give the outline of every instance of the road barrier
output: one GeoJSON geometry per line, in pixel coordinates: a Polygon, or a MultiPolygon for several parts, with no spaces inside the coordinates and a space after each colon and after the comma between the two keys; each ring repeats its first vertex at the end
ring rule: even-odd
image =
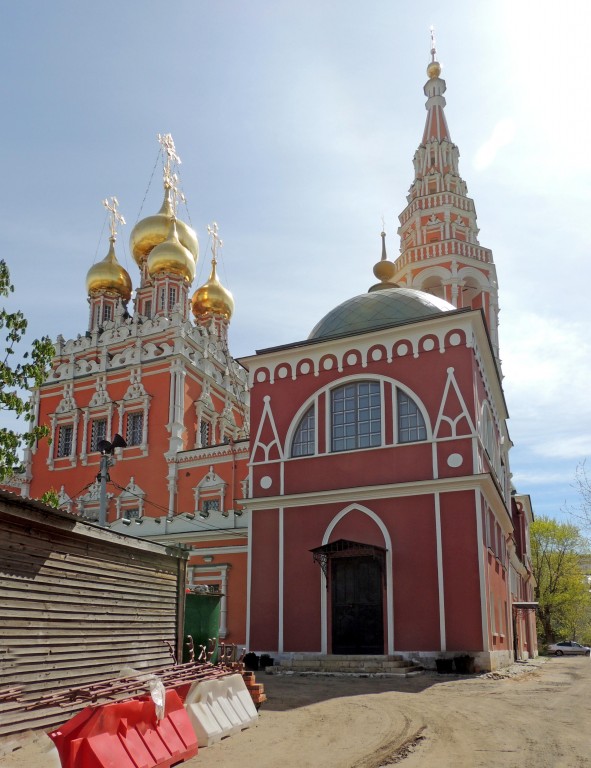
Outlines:
{"type": "Polygon", "coordinates": [[[258,715],[250,694],[240,674],[235,674],[216,680],[208,680],[194,683],[186,696],[185,705],[190,721],[197,735],[199,745],[203,747],[208,746],[249,727],[257,721],[258,715]]]}
{"type": "Polygon", "coordinates": [[[176,691],[171,689],[166,691],[164,718],[157,720],[155,704],[150,695],[95,707],[87,707],[57,730],[48,734],[58,749],[63,768],[168,768],[197,754],[198,749],[196,737],[188,716],[176,691]]]}

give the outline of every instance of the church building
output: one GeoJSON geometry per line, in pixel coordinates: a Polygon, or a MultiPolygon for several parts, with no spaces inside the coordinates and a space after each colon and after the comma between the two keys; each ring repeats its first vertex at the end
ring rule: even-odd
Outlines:
{"type": "Polygon", "coordinates": [[[58,336],[52,369],[45,383],[33,395],[37,423],[49,425],[52,442],[42,441],[25,455],[25,473],[19,479],[20,493],[35,498],[52,488],[58,491],[61,508],[98,523],[100,508],[100,460],[106,442],[111,446],[117,433],[125,444],[114,448],[106,490],[106,523],[117,532],[189,546],[189,584],[221,592],[221,637],[232,643],[245,643],[247,519],[240,501],[247,493],[248,429],[248,395],[244,370],[229,354],[227,333],[234,306],[233,296],[219,281],[216,268],[221,242],[215,222],[209,229],[211,245],[211,272],[207,282],[190,295],[199,253],[197,237],[192,228],[177,217],[178,205],[183,199],[178,180],[179,160],[171,135],[160,136],[165,198],[158,213],[139,220],[131,232],[130,249],[140,273],[131,311],[128,305],[132,292],[132,279],[116,258],[117,226],[124,223],[115,198],[105,202],[111,221],[110,246],[106,257],[89,268],[86,280],[89,314],[87,332],[69,340],[58,336]]]}
{"type": "Polygon", "coordinates": [[[400,254],[390,261],[383,231],[369,287],[319,318],[306,339],[260,351],[237,362],[230,354],[227,335],[234,302],[218,279],[216,267],[222,245],[216,224],[210,225],[211,275],[191,296],[199,249],[195,231],[179,217],[178,157],[171,136],[162,136],[164,200],[158,213],[137,221],[129,243],[140,274],[131,308],[132,279],[116,257],[117,230],[122,221],[115,198],[105,202],[112,222],[108,254],[87,271],[89,316],[87,332],[67,341],[59,336],[50,377],[33,395],[37,423],[49,425],[52,437],[26,453],[20,493],[34,498],[55,487],[61,507],[98,522],[101,503],[98,475],[105,446],[114,450],[107,483],[106,522],[113,530],[161,542],[182,543],[189,547],[189,582],[221,592],[221,638],[282,659],[294,655],[395,655],[431,666],[441,657],[470,654],[480,670],[537,654],[529,532],[533,516],[529,497],[517,495],[511,483],[508,413],[503,391],[498,336],[498,287],[492,252],[479,244],[475,207],[459,171],[459,149],[451,140],[445,114],[445,85],[433,43],[427,73],[425,130],[413,160],[414,176],[400,220],[400,254]]]}
{"type": "Polygon", "coordinates": [[[510,480],[508,418],[498,354],[496,274],[491,252],[478,244],[475,208],[458,170],[458,148],[451,140],[445,116],[445,83],[433,48],[425,87],[427,118],[422,140],[414,158],[414,178],[400,222],[401,254],[394,262],[388,260],[383,231],[381,257],[374,267],[375,282],[366,292],[347,300],[322,317],[304,341],[260,351],[240,362],[248,369],[251,399],[250,530],[248,646],[274,654],[399,654],[431,665],[437,657],[468,653],[475,658],[477,669],[492,669],[510,661],[514,652],[524,656],[536,654],[535,624],[531,609],[533,582],[527,544],[531,507],[515,499],[510,480]]]}

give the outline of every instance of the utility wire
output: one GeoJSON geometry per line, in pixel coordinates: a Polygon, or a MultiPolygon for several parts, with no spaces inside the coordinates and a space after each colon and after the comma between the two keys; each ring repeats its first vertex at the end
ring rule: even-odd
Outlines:
{"type": "MultiPolygon", "coordinates": [[[[225,535],[240,537],[244,537],[244,533],[239,532],[234,529],[219,528],[211,524],[204,521],[197,523],[190,519],[186,518],[186,520],[194,525],[199,526],[200,530],[206,529],[214,531],[221,531],[225,535]]],[[[130,491],[112,480],[109,483],[119,490],[123,491],[141,500],[162,512],[168,517],[168,509],[148,499],[144,496],[141,496],[130,491]]],[[[179,514],[195,514],[193,513],[186,513],[180,512],[179,514]]]]}

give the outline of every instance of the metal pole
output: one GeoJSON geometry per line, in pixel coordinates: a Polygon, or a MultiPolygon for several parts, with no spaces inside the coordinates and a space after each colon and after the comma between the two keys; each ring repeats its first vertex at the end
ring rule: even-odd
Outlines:
{"type": "Polygon", "coordinates": [[[103,527],[107,527],[107,498],[106,485],[108,476],[109,458],[108,454],[102,453],[100,460],[100,491],[99,500],[100,504],[99,511],[99,525],[103,527]]]}

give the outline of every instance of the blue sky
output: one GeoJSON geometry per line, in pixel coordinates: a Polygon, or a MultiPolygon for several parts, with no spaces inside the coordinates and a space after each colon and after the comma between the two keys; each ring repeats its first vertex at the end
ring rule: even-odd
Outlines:
{"type": "Polygon", "coordinates": [[[589,107],[587,96],[589,3],[567,0],[558,7],[547,0],[496,0],[408,3],[395,0],[296,0],[140,1],[112,2],[0,0],[3,204],[0,209],[4,250],[16,287],[15,302],[29,317],[31,338],[45,333],[70,337],[87,330],[87,308],[84,284],[87,269],[108,251],[102,198],[116,194],[127,223],[118,241],[118,255],[136,283],[138,275],[126,242],[137,217],[155,212],[161,203],[160,168],[149,185],[158,151],[156,133],[172,132],[182,161],[181,178],[202,251],[195,287],[208,276],[206,224],[217,220],[224,243],[221,277],[237,300],[230,340],[234,356],[304,338],[328,309],[369,287],[380,247],[381,216],[385,219],[390,256],[398,254],[397,222],[412,178],[412,156],[422,136],[430,25],[434,23],[447,91],[447,116],[452,138],[461,150],[460,170],[476,203],[481,244],[492,249],[499,274],[501,352],[513,442],[511,464],[517,490],[531,494],[536,513],[558,515],[565,502],[577,502],[571,484],[577,464],[591,454],[589,303],[589,228],[591,152],[586,148],[589,107]]]}

